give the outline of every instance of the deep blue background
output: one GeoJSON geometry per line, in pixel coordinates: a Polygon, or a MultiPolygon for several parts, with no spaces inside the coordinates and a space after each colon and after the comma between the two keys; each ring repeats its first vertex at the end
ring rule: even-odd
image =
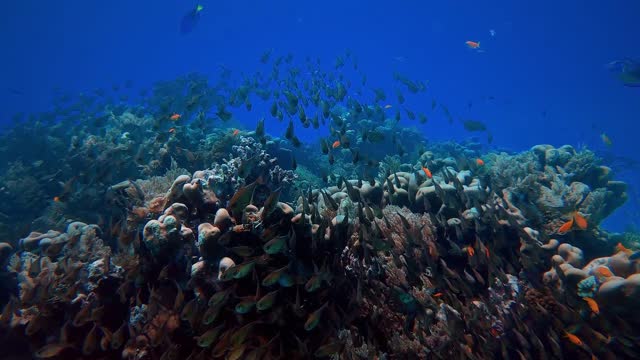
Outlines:
{"type": "MultiPolygon", "coordinates": [[[[539,143],[585,145],[602,152],[640,160],[637,143],[640,116],[640,88],[625,88],[604,68],[609,61],[630,56],[640,56],[640,4],[637,0],[525,1],[427,1],[333,0],[313,1],[253,0],[201,1],[204,7],[200,24],[193,33],[183,36],[178,32],[181,16],[198,2],[192,1],[111,0],[107,1],[70,0],[60,1],[22,0],[6,2],[0,14],[0,85],[0,121],[5,124],[14,112],[47,109],[54,89],[79,92],[132,79],[138,88],[194,71],[215,74],[218,64],[224,64],[236,71],[253,72],[259,64],[258,58],[267,48],[274,48],[277,56],[291,52],[301,59],[308,55],[320,57],[327,67],[348,47],[357,56],[361,70],[368,75],[370,85],[392,89],[392,73],[397,70],[413,78],[428,81],[428,93],[406,98],[412,110],[429,109],[432,97],[448,105],[455,118],[471,118],[486,121],[495,136],[494,145],[521,151],[539,143]],[[483,54],[470,50],[463,43],[468,40],[480,41],[483,54]],[[608,150],[598,138],[604,130],[614,142],[608,150]],[[489,36],[490,28],[496,31],[496,37],[489,36]]],[[[629,168],[618,176],[632,185],[632,196],[627,206],[608,221],[608,228],[620,230],[629,223],[638,223],[638,199],[635,193],[640,185],[639,169],[629,168]]],[[[459,122],[451,126],[440,116],[432,116],[428,124],[421,129],[427,138],[436,140],[468,138],[459,122]]],[[[241,120],[253,128],[256,118],[255,112],[241,120]]],[[[269,123],[267,132],[281,125],[269,123]]]]}

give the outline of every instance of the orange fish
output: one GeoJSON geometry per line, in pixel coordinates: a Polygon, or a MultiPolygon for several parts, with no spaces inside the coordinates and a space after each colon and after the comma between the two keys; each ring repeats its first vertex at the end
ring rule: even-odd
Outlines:
{"type": "Polygon", "coordinates": [[[475,250],[470,246],[467,247],[467,252],[470,257],[473,257],[475,253],[475,250]]]}
{"type": "Polygon", "coordinates": [[[587,302],[588,305],[592,312],[596,313],[594,314],[599,314],[599,307],[596,301],[593,299],[589,297],[583,297],[583,300],[587,302]]]}
{"type": "Polygon", "coordinates": [[[571,230],[575,224],[578,229],[582,230],[586,230],[588,226],[588,223],[585,217],[581,215],[578,211],[574,211],[571,216],[571,219],[565,223],[559,228],[558,233],[563,234],[571,230]]]}
{"type": "Polygon", "coordinates": [[[574,214],[574,219],[575,223],[579,229],[584,230],[588,227],[588,224],[586,219],[581,214],[576,211],[574,214]]]}
{"type": "Polygon", "coordinates": [[[559,228],[557,232],[560,234],[563,234],[567,232],[572,229],[574,221],[574,220],[572,217],[570,220],[566,222],[559,228]]]}
{"type": "Polygon", "coordinates": [[[616,252],[623,252],[629,255],[633,253],[633,251],[627,248],[619,242],[616,246],[615,249],[616,252]]]}
{"type": "Polygon", "coordinates": [[[438,298],[442,296],[444,294],[440,292],[437,293],[433,294],[434,299],[435,298],[438,298]]]}
{"type": "Polygon", "coordinates": [[[240,131],[237,129],[236,128],[233,132],[233,136],[237,136],[238,135],[240,131]]]}
{"type": "Polygon", "coordinates": [[[567,332],[565,332],[565,336],[564,337],[568,338],[569,341],[574,344],[580,346],[582,346],[583,343],[581,339],[575,335],[567,332]]]}
{"type": "Polygon", "coordinates": [[[332,145],[332,146],[334,149],[340,146],[341,144],[339,140],[336,140],[332,145]]]}
{"type": "Polygon", "coordinates": [[[600,275],[604,277],[610,277],[614,276],[614,275],[607,266],[600,266],[595,270],[596,274],[600,275]]]}
{"type": "Polygon", "coordinates": [[[60,202],[60,198],[59,196],[55,196],[53,199],[54,202],[60,202]]]}
{"type": "Polygon", "coordinates": [[[469,48],[474,49],[479,49],[480,47],[480,42],[468,41],[465,42],[465,43],[469,48]]]}
{"type": "Polygon", "coordinates": [[[175,121],[180,119],[182,115],[175,113],[170,116],[170,120],[175,121]]]}
{"type": "Polygon", "coordinates": [[[432,174],[430,170],[428,168],[424,167],[422,169],[427,177],[427,178],[431,179],[432,178],[432,174]]]}
{"type": "Polygon", "coordinates": [[[477,158],[476,160],[476,164],[479,166],[483,166],[485,163],[481,158],[477,158]]]}

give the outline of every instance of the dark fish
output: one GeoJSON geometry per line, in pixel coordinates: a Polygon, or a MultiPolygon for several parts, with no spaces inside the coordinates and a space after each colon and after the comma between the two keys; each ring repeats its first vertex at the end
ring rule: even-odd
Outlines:
{"type": "Polygon", "coordinates": [[[226,121],[230,120],[232,117],[232,113],[228,111],[223,107],[220,107],[216,113],[216,114],[221,120],[226,121]]]}
{"type": "Polygon", "coordinates": [[[327,154],[329,153],[329,149],[328,144],[326,140],[327,139],[321,138],[320,141],[321,149],[323,154],[327,154]]]}
{"type": "Polygon", "coordinates": [[[263,220],[274,210],[277,205],[281,191],[281,188],[278,188],[270,194],[268,198],[265,200],[261,216],[261,220],[263,220]]]}
{"type": "Polygon", "coordinates": [[[360,158],[360,153],[358,149],[353,149],[352,152],[352,163],[356,164],[357,163],[359,162],[360,158]]]}
{"type": "Polygon", "coordinates": [[[269,60],[271,53],[272,55],[273,49],[269,49],[262,54],[260,58],[261,63],[266,64],[269,60]]]}
{"type": "Polygon", "coordinates": [[[487,128],[485,124],[479,121],[471,120],[467,120],[462,123],[465,129],[465,130],[473,132],[478,131],[483,131],[487,130],[487,128]]]}
{"type": "Polygon", "coordinates": [[[293,122],[291,119],[285,133],[285,138],[289,140],[291,140],[294,136],[294,127],[293,122]]]}
{"type": "MultiPolygon", "coordinates": [[[[453,122],[453,117],[446,106],[441,104],[440,105],[441,107],[450,124],[454,123],[453,122]]],[[[435,105],[435,100],[434,103],[435,105]]]]}
{"type": "Polygon", "coordinates": [[[200,18],[200,13],[203,9],[203,5],[197,5],[195,8],[187,12],[183,17],[181,21],[180,27],[180,31],[183,35],[189,33],[194,30],[198,23],[200,18]]]}
{"type": "Polygon", "coordinates": [[[373,89],[375,96],[374,102],[382,101],[386,100],[386,96],[385,92],[381,89],[373,89]]]}
{"type": "Polygon", "coordinates": [[[298,137],[294,135],[291,140],[292,145],[297,148],[301,146],[301,142],[298,137]]]}
{"type": "Polygon", "coordinates": [[[229,207],[231,210],[233,216],[237,218],[241,216],[243,211],[246,206],[250,204],[253,197],[253,193],[258,184],[256,181],[252,183],[239,189],[229,201],[229,207]]]}
{"type": "Polygon", "coordinates": [[[416,117],[414,112],[411,111],[407,109],[405,109],[405,111],[407,115],[407,117],[411,120],[415,120],[416,117]]]}
{"type": "Polygon", "coordinates": [[[264,130],[264,118],[262,118],[258,121],[257,126],[255,132],[256,132],[256,136],[261,137],[263,137],[265,133],[264,130]]]}

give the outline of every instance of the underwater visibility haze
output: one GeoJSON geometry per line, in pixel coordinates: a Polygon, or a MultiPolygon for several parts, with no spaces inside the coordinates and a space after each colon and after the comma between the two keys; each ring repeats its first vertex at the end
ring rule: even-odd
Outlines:
{"type": "Polygon", "coordinates": [[[640,1],[380,1],[171,1],[47,2],[29,0],[8,3],[0,16],[0,105],[0,359],[640,359],[640,160],[637,143],[640,126],[640,1]]]}

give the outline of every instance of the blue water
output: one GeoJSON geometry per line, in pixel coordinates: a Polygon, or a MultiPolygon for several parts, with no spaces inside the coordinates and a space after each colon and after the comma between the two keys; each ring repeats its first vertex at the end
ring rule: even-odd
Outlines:
{"type": "MultiPolygon", "coordinates": [[[[585,145],[606,157],[622,157],[640,162],[637,146],[640,88],[623,87],[605,67],[608,62],[621,58],[639,56],[640,2],[635,0],[597,1],[593,0],[575,1],[391,1],[367,0],[299,2],[287,1],[201,1],[204,8],[198,26],[187,35],[179,34],[181,16],[198,4],[193,1],[116,0],[101,2],[69,0],[63,2],[24,0],[5,3],[0,14],[0,85],[0,122],[5,125],[14,113],[49,109],[54,94],[83,92],[132,81],[136,89],[191,72],[215,75],[221,63],[238,73],[250,74],[261,68],[259,56],[267,49],[274,49],[274,55],[294,54],[300,62],[307,56],[320,58],[322,66],[329,67],[348,47],[358,60],[360,71],[367,74],[369,86],[385,88],[391,105],[395,105],[393,71],[427,82],[428,92],[413,95],[404,90],[408,109],[429,111],[432,97],[448,106],[455,118],[484,120],[494,134],[493,146],[519,152],[539,143],[585,145]],[[483,52],[472,51],[464,44],[466,40],[480,41],[483,52]],[[607,148],[599,137],[605,131],[614,143],[607,148]]],[[[604,224],[607,229],[620,231],[631,224],[639,225],[640,169],[630,163],[615,167],[618,178],[630,184],[630,201],[604,224]]],[[[451,126],[439,112],[423,126],[416,122],[404,124],[417,127],[429,140],[462,140],[470,137],[458,121],[451,126]]],[[[240,122],[252,130],[260,113],[267,114],[268,106],[256,104],[254,112],[239,116],[240,122]]],[[[269,119],[266,132],[281,133],[284,125],[269,119]]],[[[315,133],[304,133],[306,141],[315,133]]],[[[372,91],[362,96],[373,98],[372,91]]],[[[360,78],[352,71],[354,82],[360,78]]]]}

